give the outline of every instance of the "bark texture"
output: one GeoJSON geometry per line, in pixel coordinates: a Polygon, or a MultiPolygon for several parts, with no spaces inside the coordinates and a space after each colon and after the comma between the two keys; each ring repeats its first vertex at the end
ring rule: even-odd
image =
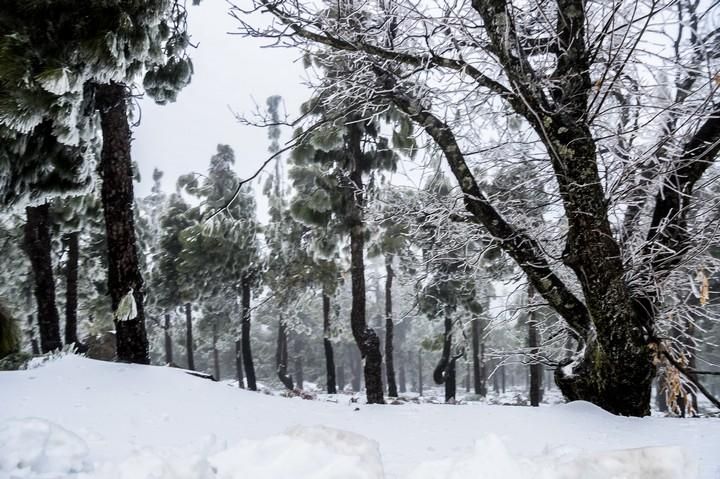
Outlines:
{"type": "Polygon", "coordinates": [[[290,391],[294,390],[294,385],[292,376],[288,374],[288,358],[287,335],[285,323],[281,315],[278,322],[278,332],[276,348],[276,372],[278,377],[284,386],[290,391]]]}
{"type": "Polygon", "coordinates": [[[242,304],[242,318],[241,329],[242,351],[242,359],[247,381],[247,388],[252,391],[257,391],[255,371],[251,348],[250,336],[251,316],[250,308],[251,298],[251,283],[249,277],[243,276],[241,282],[242,304]]]}
{"type": "Polygon", "coordinates": [[[78,276],[79,254],[79,231],[64,234],[63,241],[67,249],[66,278],[65,330],[65,344],[76,344],[79,350],[83,349],[79,343],[77,335],[77,318],[78,296],[78,276]]]}
{"type": "Polygon", "coordinates": [[[59,316],[56,304],[55,286],[52,263],[49,209],[48,203],[34,207],[30,206],[26,208],[26,215],[27,219],[24,230],[24,248],[30,260],[35,286],[34,292],[37,305],[38,328],[40,337],[40,346],[43,353],[55,350],[62,347],[60,335],[59,316]]]}
{"type": "Polygon", "coordinates": [[[330,337],[330,297],[324,293],[323,296],[323,341],[326,366],[326,378],[328,394],[336,394],[337,392],[335,364],[333,346],[330,337]]]}
{"type": "Polygon", "coordinates": [[[185,342],[188,367],[189,370],[195,370],[194,357],[193,323],[192,322],[192,308],[190,302],[185,303],[186,333],[186,344],[185,342]]]}
{"type": "Polygon", "coordinates": [[[391,397],[398,397],[398,390],[395,378],[395,372],[393,355],[394,333],[394,328],[392,306],[392,286],[394,275],[392,264],[393,259],[393,255],[386,255],[385,260],[386,273],[385,294],[385,327],[386,331],[385,340],[385,355],[386,373],[388,385],[388,395],[391,397]]]}
{"type": "Polygon", "coordinates": [[[137,317],[115,322],[116,329],[117,357],[120,361],[149,364],[149,349],[145,326],[144,301],[144,284],[139,267],[134,222],[133,174],[130,143],[131,139],[127,113],[127,89],[124,85],[113,83],[97,86],[95,100],[100,113],[103,141],[100,168],[102,183],[101,193],[106,229],[108,264],[108,287],[112,304],[112,310],[116,311],[121,299],[132,290],[137,309],[137,317]]]}
{"type": "Polygon", "coordinates": [[[171,323],[170,314],[166,313],[164,316],[164,324],[163,328],[164,332],[164,338],[165,358],[166,364],[174,366],[173,355],[173,348],[171,332],[171,323]]]}

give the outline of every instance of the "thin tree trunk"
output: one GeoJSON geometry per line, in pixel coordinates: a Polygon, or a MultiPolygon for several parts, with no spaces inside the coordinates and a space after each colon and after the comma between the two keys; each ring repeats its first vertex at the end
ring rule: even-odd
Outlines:
{"type": "Polygon", "coordinates": [[[41,350],[44,353],[61,348],[62,344],[60,336],[59,317],[56,305],[55,290],[51,252],[49,205],[45,204],[35,207],[28,206],[26,210],[27,220],[24,230],[24,248],[30,260],[35,284],[35,296],[37,304],[38,328],[39,329],[41,350]]]}
{"type": "Polygon", "coordinates": [[[385,316],[386,320],[385,349],[385,356],[386,372],[388,384],[388,395],[391,397],[398,397],[398,390],[395,378],[395,372],[393,354],[394,328],[392,309],[392,284],[394,273],[392,266],[393,255],[385,255],[386,274],[385,295],[385,316]]]}
{"type": "Polygon", "coordinates": [[[287,374],[288,357],[286,325],[281,314],[278,323],[278,333],[276,349],[276,370],[278,377],[284,386],[290,391],[294,390],[293,377],[287,374]]]}
{"type": "Polygon", "coordinates": [[[343,349],[338,349],[341,351],[339,359],[337,363],[336,369],[337,383],[337,389],[339,392],[343,392],[345,388],[346,382],[346,369],[347,355],[342,353],[343,349]]]}
{"type": "Polygon", "coordinates": [[[96,104],[100,112],[103,141],[100,169],[102,180],[101,192],[106,228],[108,263],[108,288],[112,302],[112,310],[116,312],[122,298],[132,291],[137,311],[136,317],[121,321],[115,320],[116,330],[117,356],[120,361],[149,364],[149,349],[145,326],[144,303],[144,286],[138,263],[138,254],[135,233],[133,205],[133,177],[130,142],[131,138],[126,107],[127,89],[124,85],[113,83],[98,86],[96,90],[96,104]]]}
{"type": "Polygon", "coordinates": [[[170,314],[165,313],[164,318],[164,340],[165,350],[166,364],[173,366],[173,349],[171,333],[170,334],[171,323],[170,314]]]}
{"type": "Polygon", "coordinates": [[[304,381],[303,358],[303,341],[301,335],[297,334],[299,335],[295,335],[294,344],[294,369],[297,387],[301,390],[305,389],[304,388],[304,381]]]}
{"type": "Polygon", "coordinates": [[[481,381],[480,394],[482,397],[486,397],[488,391],[487,386],[487,365],[484,356],[485,348],[485,344],[483,341],[480,345],[480,375],[481,381]]]}
{"type": "Polygon", "coordinates": [[[335,365],[333,347],[330,337],[330,297],[325,293],[323,293],[323,338],[326,368],[326,378],[328,394],[337,394],[335,365]]]}
{"type": "Polygon", "coordinates": [[[40,350],[39,345],[34,333],[33,320],[33,315],[29,314],[27,318],[28,322],[28,335],[31,344],[31,348],[33,355],[40,355],[40,350]]]}
{"type": "Polygon", "coordinates": [[[470,391],[470,383],[471,383],[470,379],[472,374],[471,375],[470,363],[466,361],[466,367],[465,386],[466,392],[469,393],[470,391]]]}
{"type": "Polygon", "coordinates": [[[536,313],[531,304],[534,293],[534,287],[530,283],[528,286],[528,304],[530,308],[528,319],[528,344],[532,360],[530,365],[529,392],[529,397],[531,406],[538,407],[542,399],[542,365],[537,360],[537,355],[539,351],[540,339],[540,335],[537,324],[536,313]]]}
{"type": "Polygon", "coordinates": [[[382,380],[382,357],[379,338],[373,329],[368,327],[366,320],[365,296],[364,239],[365,230],[362,211],[364,205],[361,163],[363,159],[361,144],[363,134],[358,124],[346,125],[346,142],[352,161],[350,177],[350,185],[347,186],[349,198],[348,225],[350,231],[352,300],[351,313],[351,327],[353,336],[364,361],[364,372],[367,402],[371,404],[376,403],[384,403],[384,394],[382,380]]]}
{"type": "Polygon", "coordinates": [[[236,371],[238,383],[238,388],[245,389],[244,381],[243,368],[242,343],[241,338],[235,341],[235,351],[236,367],[236,371]]]}
{"type": "Polygon", "coordinates": [[[66,286],[65,323],[65,344],[75,344],[79,351],[82,349],[77,337],[77,317],[78,295],[78,275],[79,253],[79,231],[64,234],[63,241],[67,247],[68,255],[66,266],[66,286]]]}
{"type": "Polygon", "coordinates": [[[481,370],[480,345],[480,319],[474,317],[471,322],[472,361],[473,383],[474,393],[482,397],[486,396],[485,386],[483,378],[483,371],[481,370]]]}
{"type": "Polygon", "coordinates": [[[242,295],[242,318],[241,333],[243,362],[248,389],[255,392],[257,389],[254,364],[252,356],[250,338],[250,322],[251,318],[250,314],[251,290],[250,278],[244,275],[241,281],[242,295]]]}
{"type": "Polygon", "coordinates": [[[422,350],[418,348],[418,355],[417,353],[418,361],[418,392],[419,396],[423,396],[423,369],[422,354],[422,350]]]}
{"type": "Polygon", "coordinates": [[[451,402],[455,402],[456,398],[456,358],[451,358],[446,368],[444,386],[445,384],[445,399],[446,403],[451,402]]]}
{"type": "Polygon", "coordinates": [[[194,355],[193,327],[192,322],[192,310],[191,305],[188,301],[185,305],[186,327],[186,349],[188,368],[190,370],[195,370],[194,355]]]}
{"type": "Polygon", "coordinates": [[[502,393],[506,393],[506,369],[504,364],[501,364],[500,369],[500,373],[501,387],[502,393]]]}
{"type": "Polygon", "coordinates": [[[218,327],[217,322],[215,319],[212,326],[213,327],[212,336],[212,348],[213,356],[214,376],[216,381],[220,381],[220,371],[219,352],[217,348],[218,334],[218,327]]]}

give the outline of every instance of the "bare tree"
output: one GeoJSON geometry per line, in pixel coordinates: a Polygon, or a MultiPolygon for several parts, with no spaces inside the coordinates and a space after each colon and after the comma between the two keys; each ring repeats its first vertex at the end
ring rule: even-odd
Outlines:
{"type": "Polygon", "coordinates": [[[562,0],[552,2],[489,0],[412,2],[408,0],[348,0],[324,4],[294,0],[253,0],[253,9],[232,8],[242,33],[310,52],[323,48],[322,63],[351,65],[331,81],[319,77],[315,88],[336,92],[325,97],[327,112],[335,104],[353,110],[348,115],[378,114],[391,105],[411,118],[431,140],[431,147],[441,153],[460,188],[468,215],[523,271],[539,295],[562,318],[578,346],[575,354],[556,369],[556,382],[567,399],[586,399],[612,412],[625,415],[649,415],[654,354],[663,349],[671,304],[665,301],[666,292],[703,263],[716,264],[703,253],[716,236],[708,217],[693,209],[696,190],[704,188],[720,146],[720,110],[717,106],[718,30],[711,24],[720,7],[715,3],[702,12],[697,1],[602,2],[562,0]],[[552,202],[540,225],[528,220],[527,212],[498,201],[507,191],[488,196],[482,178],[498,174],[512,161],[535,161],[544,180],[552,186],[552,202]],[[268,26],[254,27],[246,14],[258,10],[275,18],[268,26]],[[662,52],[668,46],[676,51],[672,58],[662,52]]]}

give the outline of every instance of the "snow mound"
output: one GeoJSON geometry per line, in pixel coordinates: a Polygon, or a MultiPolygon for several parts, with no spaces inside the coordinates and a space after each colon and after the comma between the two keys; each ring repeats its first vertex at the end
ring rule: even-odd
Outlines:
{"type": "Polygon", "coordinates": [[[91,465],[88,459],[88,449],[84,441],[77,435],[55,424],[45,420],[36,418],[29,418],[21,420],[10,420],[0,423],[0,478],[10,477],[14,478],[54,479],[60,477],[77,477],[80,473],[91,471],[91,465]]]}
{"type": "Polygon", "coordinates": [[[377,443],[357,434],[321,426],[313,427],[294,427],[285,434],[257,441],[246,440],[235,446],[212,457],[210,461],[217,470],[217,479],[242,479],[249,477],[256,479],[294,478],[301,479],[382,479],[384,475],[377,443]]]}
{"type": "Polygon", "coordinates": [[[577,456],[563,449],[534,458],[515,457],[496,435],[489,435],[475,442],[473,450],[459,457],[423,463],[414,469],[407,477],[414,479],[464,479],[470,477],[481,479],[683,479],[694,478],[698,475],[696,466],[687,456],[681,447],[652,447],[602,452],[577,456]]]}

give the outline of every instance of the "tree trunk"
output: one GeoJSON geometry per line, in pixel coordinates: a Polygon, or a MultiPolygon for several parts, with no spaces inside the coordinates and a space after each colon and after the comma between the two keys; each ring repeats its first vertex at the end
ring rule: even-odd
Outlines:
{"type": "Polygon", "coordinates": [[[506,393],[506,369],[505,364],[501,364],[500,369],[500,373],[501,389],[502,393],[506,393]]]}
{"type": "MultiPolygon", "coordinates": [[[[343,392],[346,384],[346,369],[347,355],[341,353],[339,360],[336,367],[337,385],[337,389],[339,392],[343,392]]],[[[342,349],[339,350],[342,351],[342,349]]]]}
{"type": "Polygon", "coordinates": [[[40,355],[40,349],[36,336],[35,338],[33,323],[33,315],[29,314],[27,318],[28,322],[28,336],[30,341],[32,353],[34,355],[40,355]]]}
{"type": "Polygon", "coordinates": [[[30,260],[35,284],[35,296],[37,304],[38,328],[39,329],[41,350],[44,353],[61,348],[62,344],[60,336],[59,315],[56,307],[55,288],[51,252],[51,246],[49,208],[48,203],[34,207],[28,206],[26,210],[27,220],[24,230],[24,248],[30,260]]]}
{"type": "Polygon", "coordinates": [[[529,397],[531,406],[538,407],[542,399],[542,365],[538,361],[537,354],[539,353],[540,335],[537,324],[536,313],[531,304],[534,293],[534,287],[530,283],[528,286],[528,305],[530,309],[528,317],[528,344],[531,356],[529,388],[529,397]]]}
{"type": "Polygon", "coordinates": [[[327,294],[323,293],[323,338],[326,368],[326,378],[328,394],[337,394],[335,365],[333,347],[330,337],[330,298],[327,294]]]}
{"type": "Polygon", "coordinates": [[[132,291],[137,311],[136,317],[121,321],[115,320],[116,330],[117,356],[120,361],[149,364],[149,349],[145,326],[144,303],[144,283],[139,269],[134,220],[133,174],[130,148],[131,136],[128,121],[126,103],[127,89],[124,85],[114,83],[97,86],[95,100],[100,113],[103,138],[102,154],[99,168],[102,179],[101,193],[106,227],[107,252],[108,256],[108,288],[112,302],[112,311],[117,311],[121,299],[132,291]]]}
{"type": "Polygon", "coordinates": [[[250,325],[251,315],[250,311],[251,293],[251,289],[250,278],[245,274],[241,280],[242,296],[242,323],[241,327],[242,353],[243,363],[247,380],[247,386],[249,390],[256,391],[257,389],[255,372],[251,349],[250,336],[250,325]]]}
{"type": "Polygon", "coordinates": [[[452,351],[452,334],[453,322],[450,314],[446,312],[444,320],[444,326],[443,347],[440,359],[433,373],[433,378],[436,384],[445,384],[445,398],[446,402],[456,399],[456,362],[459,356],[453,356],[452,351]]]}
{"type": "MultiPolygon", "coordinates": [[[[399,393],[406,393],[407,391],[406,365],[405,361],[400,361],[398,375],[399,389],[399,393]]],[[[406,354],[400,354],[402,351],[398,351],[398,355],[401,359],[406,354]]]]}
{"type": "Polygon", "coordinates": [[[392,265],[393,255],[385,255],[386,274],[385,295],[385,316],[386,320],[385,349],[385,356],[386,372],[388,384],[388,395],[391,397],[398,397],[398,390],[395,378],[395,374],[393,354],[394,328],[392,309],[392,283],[394,275],[392,265]]]}
{"type": "Polygon", "coordinates": [[[213,327],[212,336],[212,347],[213,357],[214,375],[215,381],[220,381],[220,371],[219,352],[217,348],[218,334],[218,327],[217,322],[215,319],[212,326],[213,327]]]}
{"type": "Polygon", "coordinates": [[[471,320],[472,361],[473,379],[473,383],[474,393],[482,397],[486,396],[485,384],[483,376],[483,371],[481,370],[480,345],[480,320],[476,317],[471,320]]]}
{"type": "Polygon", "coordinates": [[[445,379],[444,381],[445,389],[445,403],[456,401],[456,358],[452,357],[447,365],[446,370],[444,375],[445,379]]]}
{"type": "Polygon", "coordinates": [[[236,367],[236,371],[238,383],[238,388],[244,389],[243,361],[242,350],[242,343],[240,338],[235,341],[235,351],[236,367]]]}
{"type": "Polygon", "coordinates": [[[351,385],[353,392],[358,392],[361,390],[362,368],[361,360],[359,351],[355,348],[349,348],[348,355],[348,359],[350,363],[350,368],[352,376],[351,379],[351,385]]]}
{"type": "Polygon", "coordinates": [[[294,340],[294,369],[296,381],[296,385],[300,390],[304,390],[304,381],[303,358],[303,341],[301,335],[297,334],[294,340]]]}
{"type": "Polygon", "coordinates": [[[348,124],[346,128],[346,134],[345,141],[351,157],[352,167],[347,188],[348,200],[347,225],[350,231],[352,300],[351,313],[351,327],[353,336],[364,362],[364,372],[367,402],[371,404],[375,403],[384,404],[384,394],[382,380],[382,357],[379,338],[373,329],[367,326],[366,319],[365,300],[364,238],[365,232],[362,209],[364,206],[361,164],[363,160],[363,153],[361,148],[362,132],[358,124],[348,124]]]}
{"type": "Polygon", "coordinates": [[[171,323],[170,314],[166,313],[164,316],[164,340],[166,363],[169,365],[173,366],[173,349],[171,333],[170,334],[171,323]]]}
{"type": "Polygon", "coordinates": [[[194,357],[193,325],[192,324],[192,310],[191,305],[188,301],[185,305],[186,327],[186,349],[188,368],[190,370],[195,370],[194,357]]]}
{"type": "Polygon", "coordinates": [[[65,344],[75,344],[79,351],[83,350],[83,346],[79,344],[77,334],[77,317],[78,295],[78,275],[79,253],[79,231],[64,234],[63,241],[67,247],[68,256],[66,266],[66,295],[65,314],[66,318],[65,325],[65,344]]]}
{"type": "Polygon", "coordinates": [[[418,361],[418,392],[419,396],[423,397],[423,369],[422,354],[422,350],[418,348],[418,355],[417,353],[418,361]]]}
{"type": "Polygon", "coordinates": [[[294,390],[293,377],[287,374],[288,358],[287,338],[286,327],[282,316],[281,314],[278,323],[278,333],[276,349],[276,371],[279,379],[288,390],[292,391],[294,390]]]}

